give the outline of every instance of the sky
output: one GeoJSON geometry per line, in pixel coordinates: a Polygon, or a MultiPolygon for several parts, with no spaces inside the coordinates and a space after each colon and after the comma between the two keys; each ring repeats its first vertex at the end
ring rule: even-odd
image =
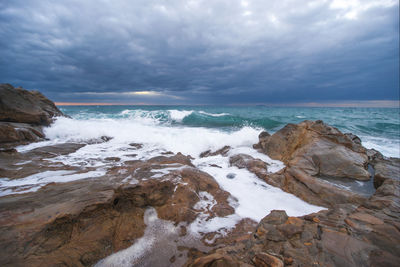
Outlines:
{"type": "Polygon", "coordinates": [[[124,0],[1,0],[0,5],[0,82],[38,90],[56,102],[174,104],[278,104],[315,103],[319,105],[338,103],[387,103],[399,105],[399,0],[319,0],[311,1],[289,0],[124,0]]]}

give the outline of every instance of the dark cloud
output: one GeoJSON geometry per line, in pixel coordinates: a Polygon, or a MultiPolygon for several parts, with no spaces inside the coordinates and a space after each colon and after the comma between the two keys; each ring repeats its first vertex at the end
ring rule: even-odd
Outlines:
{"type": "Polygon", "coordinates": [[[176,0],[166,1],[144,0],[85,1],[3,0],[0,4],[0,82],[6,82],[32,89],[39,89],[55,101],[90,101],[172,103],[260,103],[356,100],[399,100],[399,5],[397,0],[362,0],[306,1],[284,0],[266,1],[198,0],[176,0]],[[136,91],[150,91],[146,94],[135,94],[136,91]]]}

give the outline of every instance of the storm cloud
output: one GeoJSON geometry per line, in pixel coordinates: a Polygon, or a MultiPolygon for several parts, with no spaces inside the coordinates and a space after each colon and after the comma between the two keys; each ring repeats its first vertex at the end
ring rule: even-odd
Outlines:
{"type": "Polygon", "coordinates": [[[269,103],[311,102],[365,100],[399,100],[399,4],[397,0],[328,0],[305,1],[291,0],[249,0],[245,1],[223,0],[176,0],[166,1],[144,0],[89,0],[85,1],[75,0],[55,1],[47,0],[2,0],[0,4],[0,81],[31,89],[38,89],[55,101],[69,102],[168,103],[206,104],[269,103]]]}

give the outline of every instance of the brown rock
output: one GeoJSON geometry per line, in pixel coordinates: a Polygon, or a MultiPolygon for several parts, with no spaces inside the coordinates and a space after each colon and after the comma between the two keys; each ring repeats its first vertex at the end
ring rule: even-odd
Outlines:
{"type": "Polygon", "coordinates": [[[255,255],[255,256],[252,260],[256,267],[283,267],[284,265],[281,259],[278,258],[267,253],[259,253],[255,255]]]}
{"type": "Polygon", "coordinates": [[[388,158],[386,159],[375,159],[372,163],[375,170],[374,180],[374,184],[375,188],[377,188],[382,185],[385,180],[389,179],[398,180],[400,181],[400,159],[398,158],[388,158]]]}
{"type": "Polygon", "coordinates": [[[239,262],[233,259],[233,258],[226,255],[222,255],[217,253],[196,259],[193,263],[188,266],[193,267],[238,267],[240,266],[239,262]]]}
{"type": "Polygon", "coordinates": [[[219,150],[213,152],[210,150],[205,151],[200,154],[200,158],[213,156],[219,155],[226,156],[229,151],[231,147],[229,146],[225,146],[220,149],[217,149],[219,150]]]}
{"type": "Polygon", "coordinates": [[[288,217],[285,211],[281,210],[272,210],[269,214],[260,221],[260,224],[268,224],[277,225],[285,223],[288,219],[288,217]]]}
{"type": "Polygon", "coordinates": [[[44,136],[41,128],[37,126],[33,126],[28,124],[22,123],[18,123],[0,122],[0,144],[9,143],[27,143],[36,141],[43,140],[44,136]]]}
{"type": "Polygon", "coordinates": [[[366,213],[356,212],[357,213],[352,213],[349,217],[349,218],[364,222],[365,223],[371,224],[375,224],[379,225],[380,224],[384,224],[384,223],[381,219],[377,218],[376,217],[366,213]]]}
{"type": "Polygon", "coordinates": [[[290,166],[296,166],[311,175],[343,178],[349,178],[361,180],[370,180],[370,175],[366,169],[368,158],[366,154],[366,150],[359,144],[355,142],[335,128],[327,125],[320,121],[313,122],[311,121],[305,121],[299,124],[289,124],[262,142],[262,147],[264,152],[272,158],[281,160],[290,166]]]}
{"type": "Polygon", "coordinates": [[[9,84],[0,84],[0,121],[12,122],[27,123],[38,125],[49,125],[54,117],[63,115],[61,111],[56,107],[54,103],[37,91],[30,91],[20,88],[15,88],[9,84]]]}

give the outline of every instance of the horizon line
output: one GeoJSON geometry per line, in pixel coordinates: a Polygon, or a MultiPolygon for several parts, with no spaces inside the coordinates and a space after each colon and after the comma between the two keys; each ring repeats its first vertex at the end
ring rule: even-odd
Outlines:
{"type": "MultiPolygon", "coordinates": [[[[277,107],[356,107],[391,108],[400,108],[400,100],[361,100],[359,101],[353,101],[321,102],[308,102],[286,103],[241,103],[221,104],[217,105],[230,106],[252,106],[259,105],[277,107]]],[[[217,104],[180,104],[176,103],[166,104],[144,103],[145,102],[133,103],[124,103],[118,102],[114,103],[110,102],[55,102],[56,106],[114,106],[127,105],[125,106],[134,105],[142,106],[157,105],[163,106],[176,105],[184,105],[191,106],[208,105],[212,106],[217,104]]]]}

